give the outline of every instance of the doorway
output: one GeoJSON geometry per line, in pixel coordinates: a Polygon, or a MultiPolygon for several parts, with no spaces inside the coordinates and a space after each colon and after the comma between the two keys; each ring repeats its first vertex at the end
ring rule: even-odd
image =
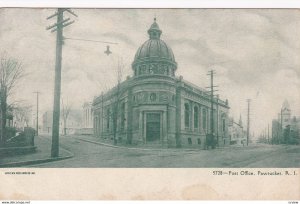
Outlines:
{"type": "Polygon", "coordinates": [[[158,141],[160,140],[161,132],[161,114],[159,113],[147,113],[146,116],[146,141],[149,142],[153,142],[158,141]]]}

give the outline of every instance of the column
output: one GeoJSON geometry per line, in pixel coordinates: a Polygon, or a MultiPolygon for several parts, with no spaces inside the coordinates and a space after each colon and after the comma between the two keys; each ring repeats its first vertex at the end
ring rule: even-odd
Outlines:
{"type": "Polygon", "coordinates": [[[182,98],[181,81],[179,81],[178,83],[177,81],[176,94],[176,147],[181,147],[181,102],[182,98]]]}
{"type": "Polygon", "coordinates": [[[194,102],[189,103],[191,104],[190,107],[191,105],[190,116],[191,114],[190,119],[190,127],[192,132],[194,132],[194,102]]]}
{"type": "Polygon", "coordinates": [[[132,125],[133,115],[132,110],[133,112],[132,102],[133,93],[132,95],[132,90],[131,86],[128,90],[128,104],[127,121],[127,142],[128,144],[132,144],[132,125]]]}

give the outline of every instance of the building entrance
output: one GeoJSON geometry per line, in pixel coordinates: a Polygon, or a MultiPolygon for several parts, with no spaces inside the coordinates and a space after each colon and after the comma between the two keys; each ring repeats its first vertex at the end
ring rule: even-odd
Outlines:
{"type": "Polygon", "coordinates": [[[160,140],[161,130],[161,120],[160,113],[147,113],[146,118],[146,141],[149,142],[159,141],[160,140]]]}

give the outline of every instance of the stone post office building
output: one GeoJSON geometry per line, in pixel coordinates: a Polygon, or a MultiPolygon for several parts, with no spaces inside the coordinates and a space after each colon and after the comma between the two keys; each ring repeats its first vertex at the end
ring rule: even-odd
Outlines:
{"type": "MultiPolygon", "coordinates": [[[[181,77],[174,76],[178,67],[172,50],[161,38],[162,33],[155,19],[148,32],[149,38],[145,43],[143,43],[137,51],[132,66],[134,75],[107,92],[95,98],[93,102],[94,134],[105,139],[113,140],[113,135],[117,135],[118,142],[130,144],[156,144],[169,147],[182,146],[194,146],[205,147],[206,136],[210,131],[210,98],[205,89],[200,88],[186,81],[181,77]]],[[[220,146],[229,145],[228,128],[228,112],[229,108],[227,100],[223,101],[219,99],[215,99],[214,108],[214,124],[216,137],[220,146]]]]}

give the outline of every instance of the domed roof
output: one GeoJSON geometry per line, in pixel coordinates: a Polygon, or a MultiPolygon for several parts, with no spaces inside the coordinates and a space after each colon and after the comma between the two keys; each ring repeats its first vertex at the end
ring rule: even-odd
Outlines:
{"type": "Polygon", "coordinates": [[[133,64],[140,63],[138,62],[153,61],[157,61],[157,60],[161,61],[168,62],[176,66],[178,65],[175,61],[174,55],[172,50],[164,41],[160,39],[160,36],[162,32],[159,27],[156,21],[156,19],[154,19],[154,23],[153,23],[148,31],[149,37],[150,39],[143,43],[139,48],[136,53],[133,64]]]}
{"type": "Polygon", "coordinates": [[[136,61],[140,60],[143,61],[143,59],[148,58],[160,58],[172,61],[172,62],[176,62],[175,61],[174,55],[171,49],[163,40],[157,39],[149,39],[140,47],[136,53],[135,58],[134,60],[136,61]]]}

